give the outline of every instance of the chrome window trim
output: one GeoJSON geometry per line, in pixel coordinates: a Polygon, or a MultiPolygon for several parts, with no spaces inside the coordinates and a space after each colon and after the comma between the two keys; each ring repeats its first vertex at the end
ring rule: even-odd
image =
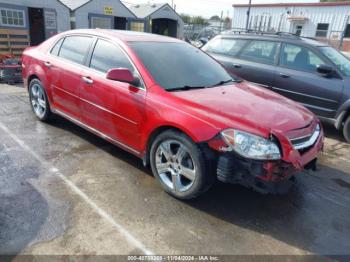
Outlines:
{"type": "MultiPolygon", "coordinates": [[[[89,34],[85,34],[77,33],[75,34],[68,34],[63,36],[54,42],[48,50],[47,49],[46,55],[48,55],[55,58],[56,59],[66,62],[75,66],[80,66],[87,70],[91,71],[94,73],[99,73],[97,74],[106,76],[106,73],[101,72],[83,64],[80,64],[65,58],[58,56],[52,54],[51,51],[56,44],[62,39],[73,36],[82,36],[94,38],[98,40],[99,39],[104,40],[110,42],[120,48],[123,53],[124,53],[131,64],[134,67],[135,71],[139,77],[141,82],[142,87],[134,87],[144,91],[148,90],[147,89],[143,78],[139,71],[125,50],[117,43],[116,43],[110,39],[99,36],[89,34]]],[[[94,48],[95,46],[96,42],[95,44],[94,42],[94,48]]],[[[64,43],[62,43],[61,48],[63,44],[64,43]]],[[[91,61],[91,57],[89,57],[90,59],[91,61]]]]}
{"type": "Polygon", "coordinates": [[[110,39],[99,36],[96,36],[97,40],[94,44],[94,46],[90,57],[89,64],[88,68],[93,71],[98,72],[102,74],[106,75],[106,73],[100,71],[92,68],[90,67],[92,56],[98,40],[101,40],[106,41],[110,43],[120,49],[129,61],[130,63],[133,67],[137,75],[140,78],[141,84],[143,86],[135,87],[142,90],[146,90],[146,86],[142,76],[132,60],[131,59],[128,54],[120,44],[116,43],[110,39]]]}
{"type": "MultiPolygon", "coordinates": [[[[319,124],[318,124],[314,132],[308,141],[304,142],[299,144],[293,145],[293,148],[297,150],[303,149],[311,146],[314,145],[317,140],[318,139],[321,132],[321,129],[319,124]]],[[[302,137],[298,138],[291,139],[291,141],[298,139],[304,138],[302,137]]]]}

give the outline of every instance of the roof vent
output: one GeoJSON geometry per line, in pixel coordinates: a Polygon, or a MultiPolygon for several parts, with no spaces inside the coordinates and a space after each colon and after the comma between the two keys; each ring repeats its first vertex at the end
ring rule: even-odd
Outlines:
{"type": "Polygon", "coordinates": [[[156,8],[158,6],[156,4],[152,4],[151,6],[152,8],[156,8]]]}
{"type": "Polygon", "coordinates": [[[136,5],[133,7],[137,8],[140,8],[140,5],[136,5]]]}

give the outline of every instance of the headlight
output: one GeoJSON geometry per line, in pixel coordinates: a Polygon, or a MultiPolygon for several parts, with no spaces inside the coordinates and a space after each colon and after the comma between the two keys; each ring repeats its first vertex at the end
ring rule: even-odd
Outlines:
{"type": "Polygon", "coordinates": [[[242,156],[248,158],[260,160],[276,160],[281,158],[280,150],[277,145],[273,142],[267,139],[245,132],[233,129],[228,129],[221,132],[223,139],[228,146],[237,153],[242,156]]]}

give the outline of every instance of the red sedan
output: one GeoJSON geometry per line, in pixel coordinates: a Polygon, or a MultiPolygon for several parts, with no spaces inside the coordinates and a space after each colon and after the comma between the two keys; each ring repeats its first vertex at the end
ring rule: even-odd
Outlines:
{"type": "Polygon", "coordinates": [[[315,168],[317,155],[323,146],[323,132],[319,120],[310,112],[299,104],[267,90],[246,82],[233,79],[220,64],[200,50],[184,42],[171,38],[142,33],[108,30],[73,30],[54,36],[40,45],[25,50],[22,61],[24,83],[28,88],[31,105],[36,116],[42,121],[48,121],[53,114],[58,114],[143,159],[145,165],[150,165],[155,176],[165,190],[172,195],[181,199],[193,198],[206,191],[216,179],[224,182],[238,183],[264,193],[281,193],[287,191],[294,179],[294,174],[304,168],[315,168]]]}

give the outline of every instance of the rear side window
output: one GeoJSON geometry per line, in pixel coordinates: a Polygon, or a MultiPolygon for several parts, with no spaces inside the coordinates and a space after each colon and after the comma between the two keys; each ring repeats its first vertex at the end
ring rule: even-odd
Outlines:
{"type": "Polygon", "coordinates": [[[301,46],[290,44],[283,44],[280,57],[280,65],[292,69],[302,71],[315,72],[317,65],[324,64],[323,60],[319,56],[309,49],[301,46]]]}
{"type": "Polygon", "coordinates": [[[98,40],[95,46],[91,59],[90,63],[90,67],[98,71],[104,72],[104,73],[113,68],[126,68],[134,72],[134,68],[127,57],[121,49],[115,45],[107,41],[102,40],[98,40]]]}
{"type": "Polygon", "coordinates": [[[63,42],[64,38],[61,39],[55,44],[53,48],[52,48],[50,53],[53,55],[58,56],[60,48],[63,42]]]}
{"type": "Polygon", "coordinates": [[[246,45],[247,41],[248,40],[240,39],[220,38],[216,38],[211,41],[204,47],[203,48],[204,51],[209,52],[220,54],[229,55],[233,56],[237,55],[240,50],[246,45]]]}
{"type": "Polygon", "coordinates": [[[84,64],[84,60],[89,48],[92,41],[92,37],[82,36],[69,36],[67,37],[66,37],[63,43],[59,52],[59,57],[61,57],[79,64],[84,64]]]}
{"type": "Polygon", "coordinates": [[[274,64],[277,52],[278,44],[277,42],[263,41],[257,41],[253,40],[255,41],[250,42],[246,48],[241,52],[240,57],[242,59],[255,62],[267,64],[271,64],[270,65],[274,64]]]}

